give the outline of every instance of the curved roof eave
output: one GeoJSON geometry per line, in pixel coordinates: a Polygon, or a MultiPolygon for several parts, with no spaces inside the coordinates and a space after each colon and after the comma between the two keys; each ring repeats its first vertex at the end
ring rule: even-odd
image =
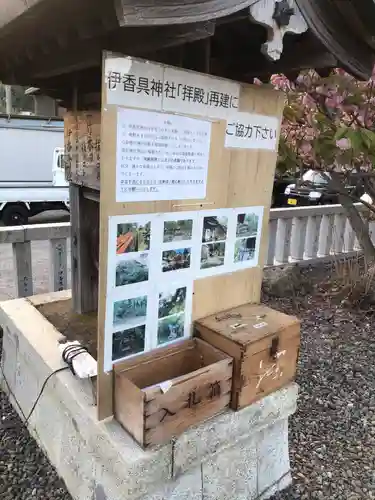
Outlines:
{"type": "Polygon", "coordinates": [[[337,59],[343,68],[358,78],[365,80],[371,76],[375,61],[375,4],[374,0],[338,0],[295,0],[310,29],[321,42],[337,59]]]}

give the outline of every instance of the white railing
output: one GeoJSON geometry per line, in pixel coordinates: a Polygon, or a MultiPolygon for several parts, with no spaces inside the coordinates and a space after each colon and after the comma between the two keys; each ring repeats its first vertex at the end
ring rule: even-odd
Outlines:
{"type": "Polygon", "coordinates": [[[52,224],[42,224],[14,227],[0,227],[0,299],[31,296],[36,293],[41,293],[49,291],[57,291],[67,289],[70,281],[70,260],[68,256],[70,249],[70,223],[56,223],[52,224]]]}
{"type": "MultiPolygon", "coordinates": [[[[63,290],[70,286],[70,223],[55,223],[53,224],[43,224],[20,227],[0,227],[0,301],[7,298],[28,296],[38,293],[63,290]]],[[[291,262],[304,264],[331,259],[336,255],[350,255],[360,250],[360,248],[343,209],[340,205],[329,205],[325,206],[271,209],[270,213],[268,254],[266,260],[266,266],[284,265],[291,262]]],[[[375,237],[375,223],[370,223],[370,230],[375,237]]],[[[360,206],[360,211],[365,211],[364,207],[360,206]]]]}
{"type": "MultiPolygon", "coordinates": [[[[338,205],[321,205],[323,206],[274,209],[270,210],[268,254],[265,265],[271,266],[292,263],[308,264],[321,260],[331,260],[333,256],[348,255],[360,251],[360,247],[342,206],[338,205]]],[[[371,235],[374,240],[375,232],[374,222],[369,222],[369,230],[371,235]]],[[[365,216],[366,208],[359,203],[356,208],[365,216]]]]}

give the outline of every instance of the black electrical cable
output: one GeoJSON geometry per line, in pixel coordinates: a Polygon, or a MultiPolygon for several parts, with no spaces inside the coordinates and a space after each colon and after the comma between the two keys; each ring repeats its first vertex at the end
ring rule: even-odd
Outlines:
{"type": "MultiPolygon", "coordinates": [[[[26,416],[20,404],[10,386],[7,379],[0,361],[0,368],[1,372],[9,393],[13,398],[23,417],[23,423],[26,427],[43,393],[48,382],[52,376],[58,373],[63,371],[70,370],[74,376],[76,373],[73,366],[74,358],[83,353],[88,352],[87,348],[83,346],[76,344],[71,344],[64,348],[62,355],[62,359],[68,366],[56,369],[56,370],[49,374],[43,383],[40,391],[27,417],[26,416]]],[[[0,425],[2,424],[0,420],[0,425]]]]}
{"type": "Polygon", "coordinates": [[[67,364],[74,376],[76,373],[73,366],[73,360],[78,356],[81,354],[89,352],[87,348],[81,345],[77,344],[71,344],[64,348],[64,349],[62,353],[62,357],[63,361],[67,364]]]}

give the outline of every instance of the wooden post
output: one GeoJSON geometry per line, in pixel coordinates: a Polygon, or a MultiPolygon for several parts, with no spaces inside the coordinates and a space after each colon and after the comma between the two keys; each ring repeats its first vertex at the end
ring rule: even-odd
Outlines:
{"type": "Polygon", "coordinates": [[[71,259],[72,289],[73,307],[74,311],[81,314],[97,310],[98,304],[98,265],[99,243],[99,203],[84,197],[84,188],[74,184],[70,184],[71,237],[71,259]]]}

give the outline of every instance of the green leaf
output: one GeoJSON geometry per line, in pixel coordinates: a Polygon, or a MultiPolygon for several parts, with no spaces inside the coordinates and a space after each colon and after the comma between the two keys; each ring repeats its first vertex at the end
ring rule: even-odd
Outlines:
{"type": "Polygon", "coordinates": [[[345,137],[347,137],[348,129],[348,127],[339,127],[336,132],[335,136],[334,137],[335,140],[339,140],[345,137]]]}
{"type": "Polygon", "coordinates": [[[374,132],[367,129],[360,129],[361,134],[363,143],[364,143],[368,150],[371,151],[375,152],[375,134],[374,132]]]}
{"type": "Polygon", "coordinates": [[[363,142],[362,137],[361,130],[348,129],[347,133],[347,137],[350,139],[352,147],[352,151],[356,154],[360,153],[362,152],[365,145],[363,142]]]}

